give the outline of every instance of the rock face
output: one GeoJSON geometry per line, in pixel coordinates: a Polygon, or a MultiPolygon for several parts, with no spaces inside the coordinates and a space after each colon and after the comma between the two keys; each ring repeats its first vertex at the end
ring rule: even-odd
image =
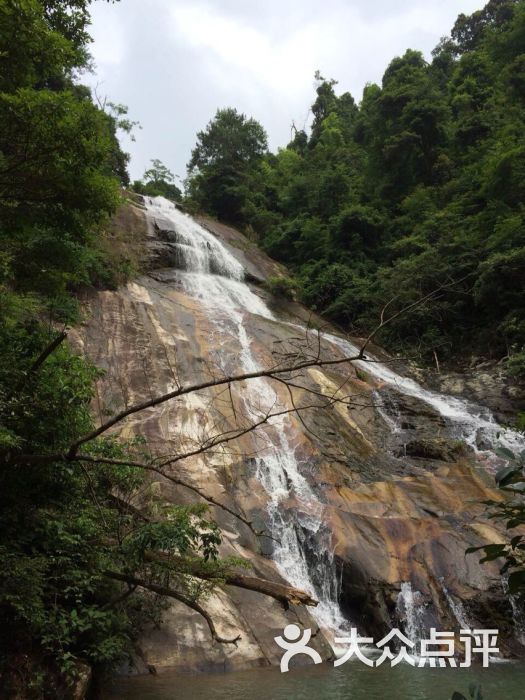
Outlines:
{"type": "Polygon", "coordinates": [[[429,376],[428,379],[440,392],[467,397],[490,408],[501,422],[512,421],[517,411],[525,411],[525,384],[519,384],[511,381],[501,364],[491,363],[482,363],[476,367],[467,369],[462,373],[456,373],[452,372],[429,376]]]}
{"type": "MultiPolygon", "coordinates": [[[[499,498],[487,469],[493,458],[482,454],[481,459],[450,430],[450,420],[427,402],[406,394],[377,376],[375,365],[344,363],[306,369],[294,379],[291,392],[281,381],[259,379],[203,391],[135,414],[121,427],[122,435],[142,434],[158,453],[177,453],[265,413],[268,396],[275,406],[290,407],[291,398],[300,410],[212,452],[181,461],[173,467],[177,475],[255,523],[281,535],[279,544],[267,537],[257,538],[247,526],[220,508],[213,509],[224,535],[223,554],[247,557],[255,574],[270,580],[308,584],[324,603],[317,612],[297,605],[285,610],[277,601],[255,592],[226,586],[205,602],[222,636],[242,635],[236,646],[212,643],[208,628],[199,615],[177,603],[169,608],[160,628],[145,631],[135,672],[176,668],[197,670],[238,668],[278,663],[282,652],[273,640],[292,621],[318,631],[312,643],[326,659],[331,656],[329,626],[341,626],[340,612],[362,631],[378,637],[394,626],[407,627],[406,590],[417,592],[420,617],[428,627],[454,630],[463,625],[500,628],[500,647],[509,654],[522,652],[515,638],[511,606],[506,602],[495,565],[479,565],[477,555],[465,556],[466,547],[501,541],[502,533],[494,522],[484,519],[483,499],[499,498]]],[[[271,367],[289,357],[306,357],[318,351],[323,359],[343,359],[343,348],[303,329],[311,313],[295,303],[270,298],[256,282],[284,272],[237,231],[209,220],[199,220],[213,238],[196,251],[181,252],[180,246],[190,245],[168,214],[150,207],[150,211],[133,210],[142,219],[144,238],[150,252],[149,272],[117,291],[95,293],[85,299],[86,321],[76,334],[76,346],[107,372],[99,386],[95,410],[100,417],[184,385],[228,374],[242,374],[250,367],[271,367]],[[215,241],[247,269],[248,286],[216,253],[213,271],[194,267],[207,264],[206,244],[215,250],[215,241]]],[[[151,497],[175,503],[194,502],[196,494],[159,476],[149,484],[151,497]]]]}

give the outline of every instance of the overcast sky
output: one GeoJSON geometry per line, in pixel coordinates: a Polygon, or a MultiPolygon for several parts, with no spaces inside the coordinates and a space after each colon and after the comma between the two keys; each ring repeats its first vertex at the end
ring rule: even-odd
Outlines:
{"type": "Polygon", "coordinates": [[[379,82],[389,61],[409,48],[421,50],[428,57],[442,35],[448,34],[459,12],[469,13],[484,6],[483,0],[123,0],[113,6],[99,1],[92,6],[92,49],[97,73],[87,81],[98,86],[99,95],[128,106],[131,118],[141,123],[134,143],[123,140],[124,147],[132,154],[130,168],[132,179],[140,177],[152,158],[159,158],[176,174],[183,177],[198,131],[204,128],[219,107],[231,106],[259,120],[267,130],[272,150],[289,142],[292,119],[299,128],[307,122],[309,109],[314,97],[314,73],[318,68],[324,76],[339,80],[338,91],[350,91],[358,102],[366,82],[379,82]]]}

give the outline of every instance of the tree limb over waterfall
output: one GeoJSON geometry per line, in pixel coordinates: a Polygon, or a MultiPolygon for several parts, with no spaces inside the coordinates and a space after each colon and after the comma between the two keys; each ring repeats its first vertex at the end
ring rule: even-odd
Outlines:
{"type": "Polygon", "coordinates": [[[172,598],[182,603],[200,614],[206,621],[214,641],[225,644],[236,644],[241,638],[240,634],[233,638],[226,638],[219,635],[212,618],[206,610],[195,600],[169,587],[163,586],[137,578],[133,576],[122,574],[118,572],[107,571],[106,576],[115,580],[120,581],[132,586],[144,588],[161,596],[172,598]]]}
{"type": "Polygon", "coordinates": [[[223,585],[254,591],[275,599],[285,607],[291,605],[304,605],[315,608],[319,602],[309,594],[295,587],[254,576],[249,576],[233,572],[221,572],[219,575],[202,566],[199,561],[187,561],[179,557],[162,552],[156,552],[147,550],[143,553],[145,560],[152,563],[157,563],[172,567],[184,568],[189,576],[208,581],[216,581],[223,585]]]}
{"type": "MultiPolygon", "coordinates": [[[[79,464],[90,481],[88,466],[135,468],[159,475],[176,485],[188,489],[205,501],[239,520],[255,535],[273,538],[270,533],[256,529],[250,518],[173,470],[184,460],[210,454],[218,454],[246,435],[288,414],[294,414],[308,432],[313,432],[302,417],[305,412],[314,409],[328,409],[336,405],[355,406],[360,395],[345,389],[350,377],[337,380],[329,389],[308,383],[308,371],[318,368],[333,368],[357,361],[376,362],[364,354],[376,333],[371,334],[360,348],[338,344],[326,338],[321,330],[299,327],[304,336],[287,338],[284,351],[274,352],[275,363],[271,366],[234,375],[225,373],[184,386],[176,375],[174,390],[128,406],[73,442],[62,453],[46,454],[21,454],[15,449],[4,455],[4,465],[30,465],[79,464]],[[211,402],[226,394],[234,426],[222,415],[223,421],[214,421],[213,433],[196,440],[194,445],[186,445],[182,436],[173,454],[108,454],[101,445],[107,433],[130,417],[173,400],[214,389],[211,402]],[[276,397],[274,406],[255,409],[244,403],[242,407],[236,406],[232,385],[263,379],[285,387],[287,394],[283,407],[276,397]],[[304,393],[314,399],[306,402],[302,398],[304,393]]],[[[206,586],[223,585],[251,590],[273,598],[286,607],[293,605],[317,606],[317,602],[308,592],[285,584],[235,572],[218,560],[219,568],[214,572],[203,566],[175,556],[161,545],[159,550],[141,550],[142,563],[137,570],[129,569],[125,563],[107,567],[106,576],[127,585],[126,589],[112,600],[117,605],[139,588],[177,600],[201,615],[205,619],[214,641],[234,645],[241,637],[227,638],[219,634],[209,613],[198,600],[199,584],[196,595],[185,589],[185,582],[195,580],[206,586]]],[[[151,523],[141,504],[136,505],[114,494],[116,505],[128,519],[114,545],[120,553],[118,561],[125,562],[126,539],[133,538],[151,523]]],[[[64,339],[64,333],[46,348],[34,364],[36,370],[64,339]]],[[[449,285],[444,285],[419,301],[422,305],[449,285]]],[[[383,316],[377,330],[390,321],[383,316]]],[[[412,305],[394,315],[411,311],[417,304],[412,305]]]]}

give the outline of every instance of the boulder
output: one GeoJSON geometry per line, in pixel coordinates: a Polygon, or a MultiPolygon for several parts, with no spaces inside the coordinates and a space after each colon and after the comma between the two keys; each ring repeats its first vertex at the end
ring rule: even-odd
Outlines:
{"type": "Polygon", "coordinates": [[[468,453],[468,447],[461,441],[445,438],[423,438],[412,440],[405,445],[403,451],[397,456],[408,456],[420,459],[440,460],[446,462],[455,462],[460,458],[468,453]]]}

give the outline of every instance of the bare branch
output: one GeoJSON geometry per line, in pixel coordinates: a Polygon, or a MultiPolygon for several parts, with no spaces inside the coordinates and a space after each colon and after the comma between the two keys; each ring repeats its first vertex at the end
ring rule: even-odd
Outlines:
{"type": "Polygon", "coordinates": [[[451,288],[459,284],[472,275],[471,272],[458,280],[454,280],[450,282],[441,285],[427,294],[408,305],[402,308],[384,321],[384,313],[386,309],[395,298],[389,301],[382,310],[380,322],[366,339],[360,350],[359,359],[364,359],[364,353],[367,347],[372,341],[381,329],[399,317],[410,312],[436,296],[443,291],[451,288]]]}
{"type": "Polygon", "coordinates": [[[267,596],[272,597],[280,602],[287,608],[289,603],[296,605],[304,605],[314,607],[318,605],[318,601],[313,598],[307,593],[299,589],[282,584],[262,579],[240,575],[228,575],[225,580],[226,585],[243,588],[261,593],[267,596]]]}
{"type": "Polygon", "coordinates": [[[355,356],[329,360],[323,360],[317,357],[292,366],[278,367],[256,371],[233,376],[217,378],[204,382],[183,387],[127,408],[114,416],[97,428],[79,439],[70,447],[69,454],[70,458],[74,458],[80,446],[96,438],[129,416],[159,405],[178,397],[214,387],[226,385],[230,383],[265,377],[271,378],[277,375],[284,375],[311,367],[335,366],[363,358],[361,353],[355,356]]]}
{"type": "Polygon", "coordinates": [[[210,615],[200,604],[183,594],[173,589],[127,575],[111,571],[104,572],[106,577],[126,583],[131,586],[140,587],[165,597],[170,597],[182,603],[200,614],[205,619],[207,623],[214,641],[225,644],[236,644],[241,638],[240,634],[234,638],[229,639],[223,637],[218,634],[214,623],[210,615]]]}
{"type": "Polygon", "coordinates": [[[62,456],[62,460],[71,461],[86,462],[96,464],[106,464],[116,466],[128,466],[138,468],[156,473],[177,485],[182,486],[192,491],[211,504],[220,508],[242,522],[257,536],[265,536],[269,537],[271,536],[263,531],[256,531],[253,526],[253,523],[239,513],[205,493],[197,487],[179,478],[165,472],[161,469],[150,464],[142,462],[136,462],[129,460],[122,460],[100,457],[96,457],[89,455],[78,455],[72,459],[67,456],[62,456]]]}

